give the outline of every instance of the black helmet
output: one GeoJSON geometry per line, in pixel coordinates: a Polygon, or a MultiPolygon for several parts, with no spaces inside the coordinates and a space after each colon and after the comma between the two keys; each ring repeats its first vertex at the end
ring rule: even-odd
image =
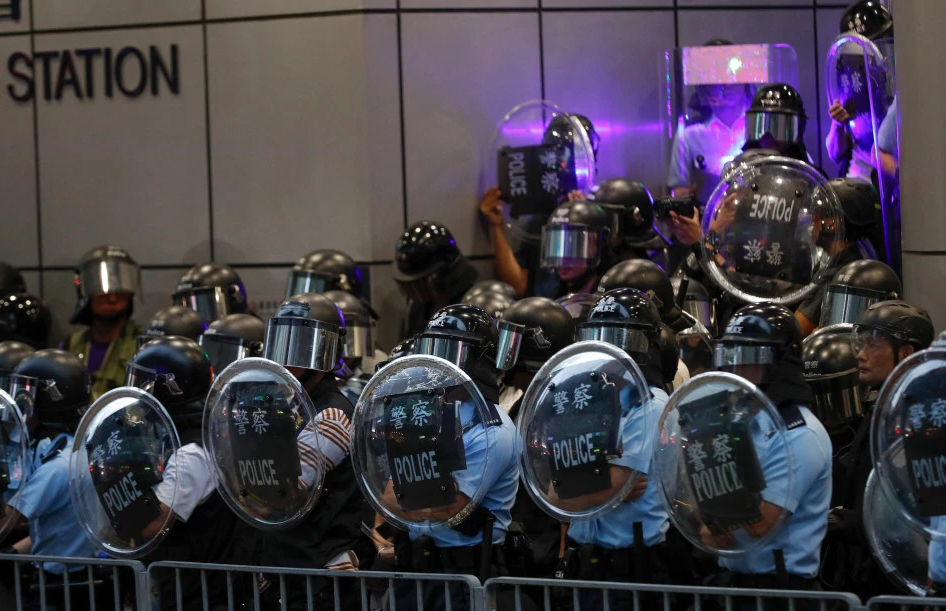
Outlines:
{"type": "Polygon", "coordinates": [[[205,263],[194,266],[181,277],[172,298],[174,302],[195,310],[206,324],[228,314],[247,312],[247,297],[245,288],[239,275],[229,266],[218,263],[205,263]]]}
{"type": "Polygon", "coordinates": [[[646,293],[658,308],[662,321],[669,325],[676,333],[691,326],[691,322],[682,316],[682,310],[676,305],[675,292],[670,279],[660,266],[647,259],[629,259],[618,263],[608,270],[601,279],[598,288],[598,292],[605,292],[618,288],[634,288],[646,293]]]}
{"type": "Polygon", "coordinates": [[[18,269],[5,262],[0,262],[0,295],[17,292],[25,292],[27,291],[24,279],[18,269]]]}
{"type": "Polygon", "coordinates": [[[768,133],[780,147],[795,144],[802,144],[807,118],[801,96],[795,88],[787,84],[779,83],[761,87],[754,95],[749,109],[746,113],[746,142],[761,143],[768,133]]]}
{"type": "Polygon", "coordinates": [[[327,372],[337,370],[343,354],[346,330],[343,315],[332,300],[322,294],[306,293],[292,296],[281,303],[274,316],[268,320],[262,356],[283,366],[327,372]]]}
{"type": "MultiPolygon", "coordinates": [[[[683,311],[689,314],[714,338],[717,333],[717,327],[715,301],[703,284],[693,278],[687,277],[686,287],[683,302],[683,311]]],[[[682,288],[684,277],[675,275],[671,280],[674,295],[678,296],[682,288]]]]}
{"type": "Polygon", "coordinates": [[[351,293],[339,290],[325,291],[324,296],[330,299],[343,314],[346,331],[344,349],[344,358],[359,359],[374,354],[374,343],[372,335],[374,320],[373,312],[364,301],[351,293]]]}
{"type": "Polygon", "coordinates": [[[663,386],[663,371],[658,342],[661,321],[657,307],[644,292],[633,288],[618,288],[600,295],[591,309],[586,321],[579,324],[578,335],[580,340],[592,340],[603,341],[621,348],[631,356],[644,374],[650,384],[659,387],[663,386]]]}
{"type": "Polygon", "coordinates": [[[14,340],[26,343],[37,349],[46,348],[52,324],[50,312],[41,300],[29,294],[19,292],[5,295],[0,298],[0,341],[14,340]]]}
{"type": "Polygon", "coordinates": [[[376,372],[390,363],[400,358],[414,354],[414,347],[415,339],[412,337],[398,342],[390,351],[387,359],[378,363],[375,368],[376,372]]]}
{"type": "Polygon", "coordinates": [[[344,252],[331,249],[321,249],[310,253],[299,259],[289,273],[285,297],[306,292],[323,293],[329,290],[339,290],[351,293],[360,298],[364,297],[361,274],[352,258],[344,252]]]}
{"type": "Polygon", "coordinates": [[[860,388],[858,384],[858,365],[856,355],[852,347],[851,326],[848,325],[845,333],[832,330],[819,331],[804,340],[802,354],[804,366],[803,376],[813,390],[815,414],[827,428],[832,429],[850,422],[863,413],[860,388]]]}
{"type": "Polygon", "coordinates": [[[419,221],[410,226],[397,241],[395,248],[395,264],[394,277],[402,291],[411,299],[421,302],[434,302],[438,296],[453,298],[464,293],[476,280],[477,272],[465,259],[457,246],[450,230],[443,224],[431,221],[419,221]]]}
{"type": "Polygon", "coordinates": [[[196,340],[204,331],[204,325],[199,315],[193,309],[179,305],[173,305],[154,314],[144,332],[138,339],[138,347],[157,337],[169,336],[174,335],[196,340]]]}
{"type": "Polygon", "coordinates": [[[11,393],[20,405],[24,393],[31,398],[31,414],[44,425],[59,430],[74,431],[84,411],[88,408],[91,398],[90,379],[82,362],[77,356],[67,351],[58,349],[42,349],[25,358],[16,366],[11,379],[11,393]]]}
{"type": "Polygon", "coordinates": [[[167,410],[180,432],[201,427],[204,403],[210,390],[214,376],[210,361],[202,348],[193,339],[177,336],[166,336],[153,339],[140,349],[126,367],[126,385],[143,389],[153,395],[167,410]]]}
{"type": "Polygon", "coordinates": [[[22,360],[35,352],[35,349],[31,346],[22,342],[12,340],[0,341],[0,390],[9,391],[9,386],[10,376],[17,366],[22,360]]]}
{"type": "Polygon", "coordinates": [[[714,365],[717,369],[726,371],[742,365],[764,365],[763,383],[771,382],[777,374],[779,365],[786,359],[791,358],[797,361],[801,355],[802,332],[793,312],[783,305],[771,303],[757,303],[741,307],[734,315],[727,325],[715,348],[714,365]]]}
{"type": "Polygon", "coordinates": [[[861,342],[867,336],[877,334],[883,336],[894,344],[895,350],[901,345],[911,345],[916,350],[923,350],[932,343],[935,333],[930,317],[926,311],[901,300],[889,300],[872,304],[858,318],[854,326],[855,343],[861,342]]]}
{"type": "Polygon", "coordinates": [[[855,323],[862,312],[874,303],[899,298],[903,292],[901,282],[895,271],[881,261],[866,259],[852,262],[840,268],[826,289],[822,304],[819,324],[822,328],[841,323],[855,323]]]}
{"type": "Polygon", "coordinates": [[[481,379],[490,370],[495,371],[495,362],[499,333],[496,323],[487,312],[475,306],[466,304],[455,304],[439,309],[430,320],[423,331],[415,337],[414,353],[438,356],[454,363],[474,379],[481,379]]]}
{"type": "Polygon", "coordinates": [[[878,192],[870,182],[855,178],[836,178],[831,180],[829,184],[837,196],[841,206],[845,221],[845,236],[849,241],[858,239],[864,232],[879,221],[880,199],[878,192]]]}
{"type": "Polygon", "coordinates": [[[680,346],[678,342],[676,333],[666,324],[660,323],[660,330],[656,342],[660,357],[662,375],[664,384],[667,388],[671,387],[677,373],[679,362],[680,346]]]}
{"type": "Polygon", "coordinates": [[[555,301],[544,297],[529,297],[517,302],[507,309],[498,325],[500,331],[498,352],[496,362],[497,368],[503,370],[520,370],[534,373],[552,356],[576,340],[576,328],[574,320],[564,307],[555,301]]]}
{"type": "Polygon", "coordinates": [[[871,40],[893,37],[893,18],[889,11],[877,0],[861,0],[850,5],[842,16],[839,27],[839,33],[844,34],[852,31],[871,40]]]}
{"type": "Polygon", "coordinates": [[[552,213],[542,231],[540,254],[540,266],[555,268],[584,266],[588,271],[596,269],[602,261],[608,259],[605,255],[611,223],[611,215],[594,202],[582,201],[564,202],[552,213]]]}
{"type": "Polygon", "coordinates": [[[234,362],[243,358],[258,357],[262,356],[266,325],[262,320],[255,316],[248,314],[230,314],[214,321],[199,338],[198,342],[209,358],[214,371],[218,373],[234,362]]]}
{"type": "Polygon", "coordinates": [[[600,184],[594,195],[594,202],[601,206],[613,216],[611,229],[613,240],[632,246],[640,246],[649,243],[656,235],[654,228],[654,200],[646,186],[639,182],[623,178],[606,180],[600,184]]]}
{"type": "Polygon", "coordinates": [[[576,325],[586,321],[593,305],[597,301],[598,295],[590,293],[569,293],[554,300],[564,308],[572,317],[576,325]]]}
{"type": "MultiPolygon", "coordinates": [[[[75,270],[74,282],[77,295],[77,302],[69,323],[86,325],[91,324],[93,316],[90,305],[92,297],[103,294],[127,293],[133,296],[139,293],[141,288],[140,267],[133,257],[124,248],[108,245],[101,245],[84,254],[75,270]]],[[[128,309],[118,317],[129,317],[133,310],[133,300],[129,299],[128,309]]]]}
{"type": "Polygon", "coordinates": [[[516,302],[516,299],[502,293],[494,292],[479,292],[471,296],[466,295],[461,299],[459,303],[467,304],[476,306],[484,310],[497,320],[502,317],[505,311],[516,302]]]}
{"type": "Polygon", "coordinates": [[[515,289],[509,284],[499,280],[482,280],[475,283],[463,296],[462,300],[464,301],[480,293],[486,292],[499,293],[505,295],[514,300],[518,298],[515,289]]]}
{"type": "Polygon", "coordinates": [[[559,114],[552,118],[547,127],[543,135],[542,144],[552,144],[563,143],[570,146],[573,146],[575,136],[574,135],[573,123],[570,119],[577,121],[585,131],[592,148],[595,158],[597,158],[598,147],[600,142],[600,137],[596,131],[592,122],[585,115],[577,114],[571,114],[565,115],[559,114]]]}

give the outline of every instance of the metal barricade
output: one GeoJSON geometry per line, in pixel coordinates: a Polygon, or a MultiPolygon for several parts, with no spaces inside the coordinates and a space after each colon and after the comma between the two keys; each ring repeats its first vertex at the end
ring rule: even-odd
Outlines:
{"type": "Polygon", "coordinates": [[[22,611],[37,609],[41,611],[81,611],[88,610],[119,611],[144,609],[147,602],[147,575],[144,565],[138,561],[123,560],[6,554],[0,554],[0,608],[4,611],[22,611]],[[55,563],[68,566],[68,570],[61,575],[39,568],[46,563],[55,563]]]}
{"type": "Polygon", "coordinates": [[[581,611],[592,608],[596,611],[639,611],[689,609],[696,611],[722,610],[729,611],[766,611],[773,609],[792,611],[860,611],[864,606],[855,594],[830,592],[707,587],[546,579],[494,578],[485,582],[486,611],[527,611],[535,609],[581,611]],[[631,600],[616,602],[618,596],[631,600]]]}
{"type": "Polygon", "coordinates": [[[868,611],[921,611],[924,609],[946,609],[946,598],[932,598],[900,596],[877,596],[868,601],[866,607],[868,611]]]}
{"type": "Polygon", "coordinates": [[[377,609],[388,611],[481,611],[483,603],[483,589],[475,577],[467,575],[362,571],[344,571],[176,562],[154,562],[147,568],[150,605],[141,610],[184,611],[209,611],[218,609],[258,611],[265,608],[320,610],[325,609],[371,611],[377,609]]]}

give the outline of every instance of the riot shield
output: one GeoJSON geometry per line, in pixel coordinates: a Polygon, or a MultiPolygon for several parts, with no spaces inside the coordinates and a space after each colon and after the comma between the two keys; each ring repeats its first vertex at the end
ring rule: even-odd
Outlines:
{"type": "Polygon", "coordinates": [[[246,358],[233,363],[216,378],[208,396],[204,412],[203,431],[204,446],[209,455],[218,480],[218,488],[227,504],[243,521],[260,530],[280,530],[292,527],[305,518],[319,499],[324,476],[319,419],[311,400],[296,379],[282,366],[263,358],[246,358]]]}
{"type": "Polygon", "coordinates": [[[620,505],[640,477],[649,472],[654,422],[649,409],[649,390],[645,379],[634,361],[624,351],[604,342],[580,341],[565,348],[546,362],[538,372],[524,395],[518,426],[523,448],[521,459],[521,481],[538,507],[561,522],[592,520],[620,505]]]}
{"type": "Polygon", "coordinates": [[[491,139],[483,165],[483,188],[499,185],[503,200],[504,232],[513,250],[517,252],[524,246],[538,246],[543,226],[558,203],[573,189],[589,194],[593,187],[595,166],[594,147],[582,123],[552,103],[544,100],[524,102],[513,108],[501,119],[491,139]]]}
{"type": "Polygon", "coordinates": [[[663,97],[662,112],[662,143],[666,185],[672,189],[683,187],[693,188],[700,202],[706,203],[719,181],[723,168],[740,153],[745,142],[745,113],[756,90],[767,84],[786,83],[798,89],[798,61],[794,49],[786,44],[749,44],[685,47],[666,51],[661,63],[660,88],[663,97]]]}
{"type": "Polygon", "coordinates": [[[785,157],[764,157],[754,159],[737,170],[713,192],[702,220],[701,262],[718,286],[741,301],[750,302],[768,301],[783,304],[795,304],[816,290],[818,282],[834,265],[844,239],[843,215],[839,201],[822,174],[806,163],[785,157]]]}
{"type": "MultiPolygon", "coordinates": [[[[26,418],[9,394],[0,388],[0,501],[5,507],[21,489],[31,475],[32,465],[29,452],[31,444],[26,424],[26,418]]],[[[0,541],[3,541],[7,534],[15,525],[12,519],[0,513],[0,541]]]]}
{"type": "Polygon", "coordinates": [[[737,555],[761,544],[777,533],[779,523],[762,536],[754,537],[746,533],[762,519],[760,504],[765,501],[781,508],[780,522],[789,513],[784,508],[791,490],[793,457],[786,439],[786,425],[774,406],[758,388],[741,377],[727,373],[704,373],[690,379],[673,393],[657,425],[657,439],[654,449],[655,472],[663,504],[676,528],[698,548],[721,555],[737,555]]]}
{"type": "Polygon", "coordinates": [[[946,348],[934,347],[909,356],[896,367],[882,388],[873,411],[871,423],[871,453],[881,486],[903,518],[915,527],[922,529],[934,537],[946,537],[942,516],[946,516],[946,348]]]}
{"type": "Polygon", "coordinates": [[[120,387],[106,393],[97,400],[83,416],[75,435],[71,453],[69,486],[72,503],[89,538],[98,548],[115,557],[140,557],[158,545],[170,528],[173,516],[169,508],[174,505],[178,493],[177,478],[163,478],[172,455],[180,449],[180,442],[170,416],[160,402],[144,390],[130,387],[120,387]]]}
{"type": "Polygon", "coordinates": [[[355,409],[353,451],[357,480],[366,499],[387,522],[399,528],[416,532],[438,526],[455,527],[475,510],[486,492],[485,478],[500,418],[495,406],[487,403],[468,375],[449,361],[429,355],[409,355],[392,362],[378,371],[365,388],[355,409]]]}

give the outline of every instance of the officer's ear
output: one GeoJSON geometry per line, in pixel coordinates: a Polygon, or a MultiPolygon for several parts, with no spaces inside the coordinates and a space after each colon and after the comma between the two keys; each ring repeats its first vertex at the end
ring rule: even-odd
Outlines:
{"type": "Polygon", "coordinates": [[[900,346],[898,350],[899,362],[905,359],[911,355],[916,351],[914,346],[910,344],[905,344],[900,346]]]}

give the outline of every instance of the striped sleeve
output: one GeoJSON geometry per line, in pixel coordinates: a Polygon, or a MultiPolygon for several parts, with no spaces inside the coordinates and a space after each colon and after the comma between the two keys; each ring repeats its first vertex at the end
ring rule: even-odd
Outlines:
{"type": "Polygon", "coordinates": [[[327,408],[318,414],[311,424],[305,427],[298,437],[298,445],[302,467],[302,474],[300,478],[300,486],[307,488],[317,481],[319,473],[326,473],[343,461],[350,453],[352,425],[344,411],[337,408],[327,408]]]}

